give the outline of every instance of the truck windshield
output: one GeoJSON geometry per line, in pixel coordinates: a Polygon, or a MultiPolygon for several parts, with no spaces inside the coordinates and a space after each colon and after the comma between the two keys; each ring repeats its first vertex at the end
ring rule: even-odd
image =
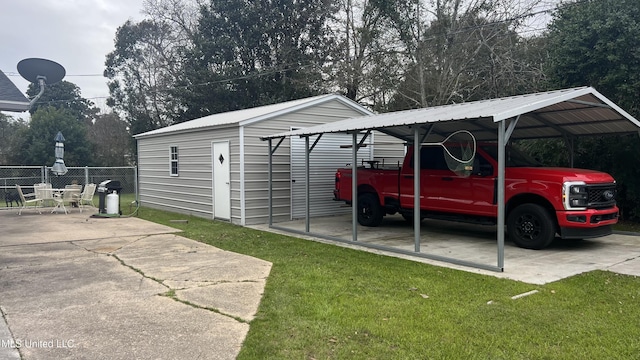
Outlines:
{"type": "MultiPolygon", "coordinates": [[[[505,158],[506,162],[505,166],[510,167],[540,167],[544,165],[542,164],[530,156],[522,152],[516,148],[508,145],[505,149],[505,158]]],[[[495,160],[497,161],[497,144],[488,144],[479,146],[495,160]]]]}

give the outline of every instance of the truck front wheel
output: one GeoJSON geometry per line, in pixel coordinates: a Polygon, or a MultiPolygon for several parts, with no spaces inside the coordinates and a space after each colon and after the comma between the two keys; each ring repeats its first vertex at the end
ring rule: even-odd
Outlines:
{"type": "Polygon", "coordinates": [[[547,210],[542,206],[535,204],[524,204],[515,208],[509,215],[507,219],[507,229],[510,239],[519,247],[538,250],[547,247],[553,240],[555,236],[555,223],[547,210]]]}
{"type": "Polygon", "coordinates": [[[384,214],[376,195],[371,193],[363,193],[358,196],[358,221],[360,225],[370,227],[375,227],[381,224],[384,214]]]}

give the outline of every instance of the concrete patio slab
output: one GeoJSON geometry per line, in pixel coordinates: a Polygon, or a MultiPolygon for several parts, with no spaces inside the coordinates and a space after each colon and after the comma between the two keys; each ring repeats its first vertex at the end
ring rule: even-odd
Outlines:
{"type": "Polygon", "coordinates": [[[19,216],[3,210],[0,214],[0,228],[5,229],[0,241],[0,345],[0,358],[5,359],[232,359],[236,358],[261,298],[271,264],[262,260],[222,250],[178,236],[175,229],[134,218],[91,218],[89,214],[25,214],[19,216]]]}

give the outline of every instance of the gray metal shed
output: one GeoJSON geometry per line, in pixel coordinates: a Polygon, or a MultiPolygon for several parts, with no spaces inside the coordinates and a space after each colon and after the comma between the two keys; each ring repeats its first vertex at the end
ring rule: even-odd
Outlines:
{"type": "MultiPolygon", "coordinates": [[[[142,205],[203,217],[227,220],[240,225],[263,224],[267,222],[270,211],[276,221],[287,221],[304,212],[304,191],[296,190],[305,188],[304,180],[299,173],[304,171],[304,149],[297,138],[281,145],[289,150],[281,151],[274,159],[272,206],[269,210],[268,187],[268,160],[267,143],[260,141],[260,137],[279,132],[304,128],[359,116],[373,114],[369,110],[341,95],[329,94],[266,106],[212,115],[133,136],[137,139],[140,201],[142,205]]],[[[328,152],[319,151],[314,163],[314,171],[322,180],[314,184],[316,198],[311,212],[319,214],[347,211],[331,200],[334,170],[351,160],[351,149],[337,150],[336,143],[350,142],[350,137],[338,135],[324,147],[328,152]]],[[[360,154],[367,159],[375,156],[400,156],[403,154],[381,151],[375,155],[368,149],[360,154]]]]}
{"type": "MultiPolygon", "coordinates": [[[[353,135],[352,143],[353,149],[358,149],[356,134],[375,130],[411,144],[442,141],[448,134],[461,129],[471,131],[478,141],[498,141],[497,215],[497,228],[504,228],[504,170],[505,146],[510,140],[542,138],[564,138],[570,148],[575,137],[587,135],[620,134],[640,133],[640,122],[590,86],[480,101],[359,117],[299,130],[273,134],[262,138],[270,143],[269,153],[273,153],[273,142],[289,137],[301,137],[307,139],[331,133],[348,133],[353,135]]],[[[417,171],[414,181],[415,204],[414,209],[414,231],[415,251],[410,253],[383,246],[384,250],[392,251],[496,271],[504,271],[504,231],[497,231],[497,265],[482,264],[422,253],[420,245],[420,208],[418,200],[420,196],[420,177],[417,171]]],[[[330,239],[372,247],[381,248],[357,242],[357,208],[352,206],[352,240],[347,240],[330,237],[330,239]]],[[[357,171],[353,171],[352,193],[357,193],[357,171]]],[[[309,225],[311,216],[307,214],[306,233],[321,237],[326,235],[311,233],[309,225]]],[[[414,149],[414,160],[420,163],[420,152],[417,145],[414,149]]],[[[292,230],[276,226],[269,224],[273,227],[285,230],[292,230]]],[[[313,147],[307,147],[308,151],[313,151],[313,147]]]]}

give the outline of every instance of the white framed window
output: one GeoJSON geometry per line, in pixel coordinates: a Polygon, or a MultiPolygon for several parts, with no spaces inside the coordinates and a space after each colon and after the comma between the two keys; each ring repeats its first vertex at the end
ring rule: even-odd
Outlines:
{"type": "Polygon", "coordinates": [[[176,146],[171,146],[170,149],[170,176],[179,176],[178,168],[178,147],[176,146]]]}

